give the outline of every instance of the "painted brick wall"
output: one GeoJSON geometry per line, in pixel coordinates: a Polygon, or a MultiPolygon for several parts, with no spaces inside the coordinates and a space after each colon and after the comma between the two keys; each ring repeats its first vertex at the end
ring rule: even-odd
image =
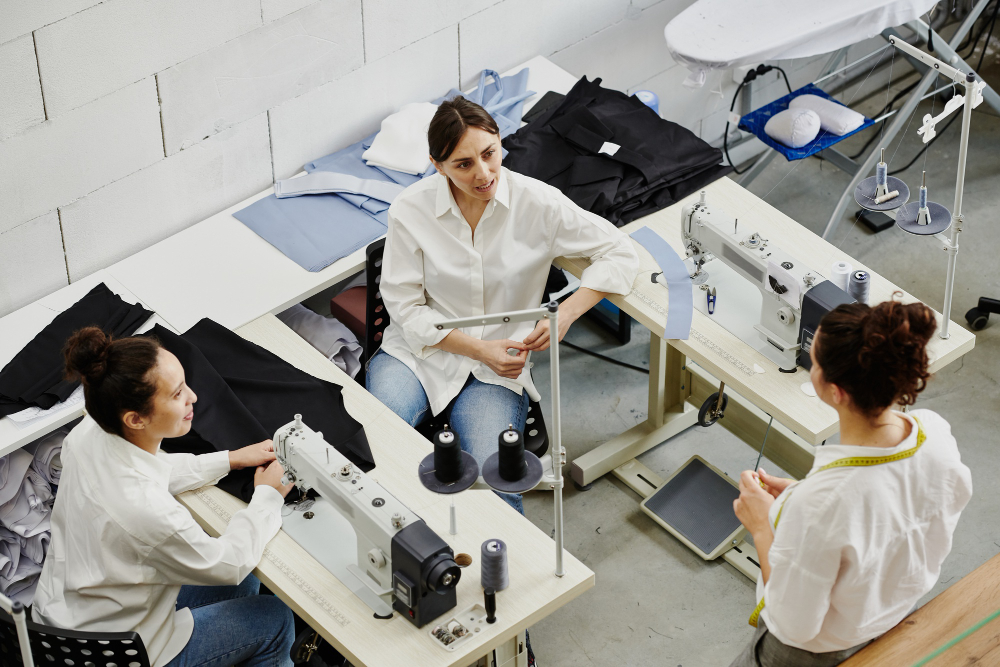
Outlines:
{"type": "MultiPolygon", "coordinates": [[[[0,316],[181,230],[297,172],[304,162],[342,147],[377,129],[382,118],[408,102],[435,98],[451,87],[472,85],[483,67],[502,71],[536,55],[546,55],[575,75],[602,76],[606,85],[629,91],[648,87],[661,95],[661,113],[711,140],[720,138],[733,87],[729,73],[715,73],[705,88],[693,91],[679,85],[687,72],[669,59],[662,28],[692,0],[196,0],[0,0],[0,277],[0,316]]],[[[809,62],[795,62],[793,84],[805,83],[809,62]]],[[[775,80],[761,95],[780,95],[775,80]]]]}

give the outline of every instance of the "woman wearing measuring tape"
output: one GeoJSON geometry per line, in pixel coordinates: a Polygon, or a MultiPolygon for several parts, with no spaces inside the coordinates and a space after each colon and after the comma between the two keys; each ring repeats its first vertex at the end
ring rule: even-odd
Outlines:
{"type": "Polygon", "coordinates": [[[950,551],[955,526],[972,493],[971,472],[962,462],[948,422],[929,410],[896,411],[893,406],[911,406],[929,378],[926,345],[936,327],[933,311],[919,303],[903,305],[894,299],[871,308],[862,304],[841,305],[824,317],[811,349],[811,380],[819,398],[839,413],[841,443],[816,448],[812,471],[800,482],[745,470],[740,477],[740,498],[733,503],[737,516],[754,537],[762,571],[755,590],[758,603],[749,621],[757,628],[752,640],[730,667],[814,667],[836,665],[901,621],[937,581],[943,561],[950,551]]]}

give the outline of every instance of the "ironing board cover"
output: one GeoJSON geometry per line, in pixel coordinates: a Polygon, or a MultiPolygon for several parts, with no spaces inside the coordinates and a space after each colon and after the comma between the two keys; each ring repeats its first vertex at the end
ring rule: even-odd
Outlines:
{"type": "Polygon", "coordinates": [[[800,58],[828,53],[878,35],[886,28],[900,25],[924,15],[936,4],[936,0],[801,0],[795,3],[784,0],[698,0],[667,24],[664,31],[668,49],[673,59],[697,73],[712,69],[728,69],[745,65],[756,65],[767,60],[800,58]]]}
{"type": "Polygon", "coordinates": [[[808,157],[833,145],[844,139],[873,125],[874,121],[866,117],[863,124],[855,130],[844,135],[837,135],[821,130],[813,141],[799,148],[791,148],[774,140],[764,132],[765,125],[770,118],[781,111],[787,109],[791,100],[801,95],[810,94],[822,97],[838,104],[841,104],[813,83],[806,85],[742,117],[739,123],[739,129],[751,132],[767,145],[782,154],[787,160],[792,161],[808,157]]]}

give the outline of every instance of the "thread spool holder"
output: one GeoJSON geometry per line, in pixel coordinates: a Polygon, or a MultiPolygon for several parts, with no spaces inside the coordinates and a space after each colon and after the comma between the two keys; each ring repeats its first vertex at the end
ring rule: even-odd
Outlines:
{"type": "MultiPolygon", "coordinates": [[[[977,81],[974,72],[963,72],[896,37],[890,37],[889,43],[903,52],[933,68],[943,76],[964,87],[965,95],[961,103],[952,106],[952,110],[962,107],[963,113],[952,220],[948,235],[942,232],[931,234],[939,240],[948,256],[942,326],[939,332],[940,339],[950,338],[949,329],[960,235],[963,230],[964,220],[962,209],[969,138],[972,110],[982,102],[983,82],[977,81]]],[[[934,135],[934,125],[950,113],[946,108],[946,112],[936,117],[925,116],[923,126],[917,132],[923,136],[923,142],[927,143],[934,135]]]]}
{"type": "MultiPolygon", "coordinates": [[[[552,447],[551,470],[554,510],[556,577],[564,577],[563,495],[564,481],[562,470],[566,462],[566,453],[561,441],[560,385],[559,378],[559,343],[557,334],[550,336],[550,361],[552,406],[549,436],[552,447]]],[[[558,332],[558,302],[551,301],[542,308],[507,312],[467,318],[460,318],[441,321],[434,325],[437,330],[526,322],[536,322],[541,319],[549,320],[550,332],[558,332]]]]}

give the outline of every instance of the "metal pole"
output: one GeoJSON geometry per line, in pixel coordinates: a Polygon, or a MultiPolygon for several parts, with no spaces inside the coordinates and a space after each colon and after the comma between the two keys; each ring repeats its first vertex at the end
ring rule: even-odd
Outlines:
{"type": "Polygon", "coordinates": [[[27,667],[33,667],[34,663],[31,651],[27,627],[27,620],[24,606],[19,602],[6,597],[0,594],[0,609],[10,614],[13,618],[19,644],[23,664],[27,667]]]}
{"type": "Polygon", "coordinates": [[[565,573],[563,562],[563,498],[562,494],[564,485],[563,470],[565,463],[565,451],[562,445],[561,436],[559,350],[558,302],[550,301],[546,307],[548,312],[546,316],[550,323],[550,362],[553,429],[550,433],[554,454],[551,459],[554,497],[554,516],[556,551],[556,565],[555,576],[562,577],[565,573]]]}
{"type": "Polygon", "coordinates": [[[949,243],[945,247],[948,254],[948,263],[943,311],[943,322],[939,336],[943,339],[950,338],[949,327],[955,277],[959,247],[958,239],[963,230],[964,218],[962,211],[963,196],[972,108],[975,96],[975,73],[968,72],[965,84],[965,102],[963,108],[962,128],[959,152],[953,213],[953,222],[951,226],[949,243]]]}

